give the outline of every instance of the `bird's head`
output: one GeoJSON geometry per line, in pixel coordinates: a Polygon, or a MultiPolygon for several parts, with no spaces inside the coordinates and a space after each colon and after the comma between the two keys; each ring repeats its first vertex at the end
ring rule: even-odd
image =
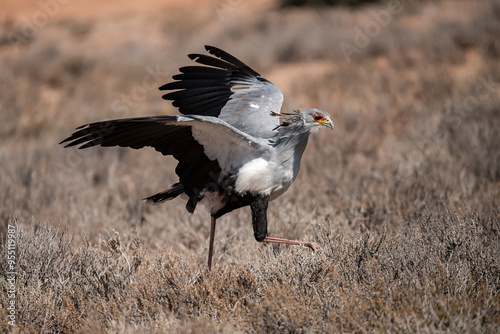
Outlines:
{"type": "Polygon", "coordinates": [[[283,118],[282,123],[274,130],[281,129],[287,131],[292,130],[295,134],[297,130],[298,131],[307,133],[311,133],[316,131],[324,127],[329,127],[327,128],[333,129],[334,125],[330,118],[329,114],[322,110],[314,108],[309,109],[299,110],[295,110],[292,112],[283,112],[280,114],[272,112],[271,115],[274,116],[282,116],[283,118]]]}
{"type": "Polygon", "coordinates": [[[324,127],[329,127],[327,128],[334,129],[334,125],[330,118],[329,114],[322,110],[314,108],[310,108],[312,109],[307,109],[299,111],[302,118],[305,126],[312,132],[320,129],[324,127]]]}

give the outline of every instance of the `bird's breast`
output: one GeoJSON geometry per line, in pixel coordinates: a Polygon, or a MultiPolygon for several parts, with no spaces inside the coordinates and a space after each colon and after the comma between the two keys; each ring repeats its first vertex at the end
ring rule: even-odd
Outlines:
{"type": "Polygon", "coordinates": [[[241,195],[249,193],[253,194],[272,195],[276,192],[283,193],[290,185],[293,181],[294,178],[292,169],[285,168],[273,162],[268,161],[262,158],[257,158],[248,162],[241,167],[238,172],[235,183],[235,191],[241,195]]]}

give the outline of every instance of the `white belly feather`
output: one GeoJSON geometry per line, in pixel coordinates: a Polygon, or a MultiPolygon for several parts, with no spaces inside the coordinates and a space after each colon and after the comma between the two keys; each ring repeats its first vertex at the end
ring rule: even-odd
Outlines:
{"type": "Polygon", "coordinates": [[[236,180],[235,189],[239,194],[252,193],[256,193],[270,195],[275,192],[283,193],[289,186],[293,180],[293,173],[284,171],[282,167],[269,162],[262,158],[257,158],[246,163],[239,169],[236,180]]]}

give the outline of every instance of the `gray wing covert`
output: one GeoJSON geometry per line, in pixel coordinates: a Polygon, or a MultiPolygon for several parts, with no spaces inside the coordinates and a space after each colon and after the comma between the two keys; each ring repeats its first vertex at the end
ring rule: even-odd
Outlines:
{"type": "Polygon", "coordinates": [[[280,112],[283,100],[283,96],[280,90],[270,82],[238,59],[224,51],[212,46],[205,46],[206,50],[215,57],[202,54],[189,54],[190,58],[205,66],[187,66],[179,69],[181,73],[173,76],[174,82],[161,86],[159,90],[175,90],[162,96],[165,100],[173,100],[172,105],[179,108],[179,113],[186,114],[218,117],[241,131],[258,138],[271,138],[274,134],[273,129],[279,125],[279,118],[270,114],[280,112]]]}

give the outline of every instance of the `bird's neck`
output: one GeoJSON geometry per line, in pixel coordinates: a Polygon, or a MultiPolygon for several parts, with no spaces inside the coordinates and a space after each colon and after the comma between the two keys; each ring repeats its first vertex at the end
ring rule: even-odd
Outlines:
{"type": "Polygon", "coordinates": [[[300,151],[301,156],[307,144],[310,131],[301,127],[293,125],[288,126],[283,126],[279,128],[277,133],[275,137],[272,141],[274,146],[280,150],[284,148],[288,151],[300,151]]]}
{"type": "Polygon", "coordinates": [[[275,137],[280,139],[277,139],[274,144],[280,157],[280,160],[285,168],[289,168],[293,169],[293,179],[295,179],[300,167],[300,161],[307,145],[310,132],[301,128],[287,127],[289,126],[279,128],[280,133],[275,137]]]}

